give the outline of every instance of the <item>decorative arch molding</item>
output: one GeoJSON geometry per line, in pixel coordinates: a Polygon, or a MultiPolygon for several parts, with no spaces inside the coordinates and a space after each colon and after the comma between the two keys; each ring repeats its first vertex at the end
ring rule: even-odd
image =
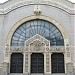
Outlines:
{"type": "Polygon", "coordinates": [[[67,35],[67,31],[66,30],[63,26],[64,25],[62,25],[57,21],[47,16],[42,15],[38,16],[32,15],[33,16],[29,16],[24,18],[20,20],[16,23],[15,22],[15,26],[14,24],[13,26],[10,30],[7,36],[6,43],[6,44],[10,45],[12,36],[15,31],[19,26],[25,22],[29,21],[30,20],[36,19],[40,19],[48,21],[54,24],[60,31],[64,39],[68,39],[67,35]]]}
{"type": "MultiPolygon", "coordinates": [[[[41,5],[46,5],[54,7],[62,10],[70,14],[74,14],[70,11],[73,11],[74,10],[70,7],[64,4],[59,2],[58,0],[58,2],[56,1],[50,0],[52,1],[46,0],[47,1],[43,0],[39,1],[40,0],[36,1],[38,0],[34,1],[30,0],[29,1],[25,0],[27,1],[20,1],[15,3],[17,4],[13,4],[8,7],[4,7],[6,8],[0,10],[0,14],[6,14],[12,11],[21,7],[32,5],[38,5],[36,4],[41,5]]],[[[7,2],[3,4],[5,5],[6,3],[10,4],[8,2],[10,1],[7,2]]],[[[69,2],[68,0],[67,2],[69,2]]],[[[14,2],[15,2],[15,1],[14,0],[14,2]]]]}
{"type": "MultiPolygon", "coordinates": [[[[67,33],[66,29],[64,28],[62,24],[61,24],[57,21],[52,18],[49,17],[44,15],[37,16],[33,15],[26,17],[20,20],[16,23],[15,22],[15,26],[14,24],[13,26],[10,30],[7,36],[6,42],[5,53],[4,58],[4,62],[9,63],[10,63],[10,56],[12,52],[9,51],[12,49],[12,47],[10,47],[11,39],[13,34],[18,27],[24,23],[30,20],[38,19],[42,19],[50,22],[54,24],[60,31],[65,41],[67,39],[68,40],[67,33]]],[[[43,54],[47,57],[51,57],[51,54],[53,52],[57,52],[55,53],[60,52],[61,54],[61,51],[64,55],[66,61],[64,62],[65,64],[65,73],[67,73],[68,72],[66,66],[67,63],[71,62],[71,56],[70,52],[69,45],[68,41],[66,43],[64,40],[65,45],[63,49],[63,47],[61,48],[62,47],[58,48],[60,47],[54,47],[50,49],[53,51],[50,51],[51,52],[49,55],[49,50],[50,48],[51,47],[46,47],[46,48],[48,52],[45,53],[47,54],[43,54]]],[[[13,47],[14,50],[18,50],[16,51],[23,53],[22,50],[24,50],[23,46],[22,48],[16,47],[18,48],[14,47],[16,48],[13,47]],[[20,50],[21,51],[19,51],[19,50],[20,50]]],[[[28,52],[28,51],[24,54],[24,58],[26,58],[27,60],[28,61],[28,59],[29,58],[30,59],[29,55],[30,56],[30,54],[28,52]],[[26,57],[26,56],[27,56],[27,57],[26,57]]],[[[29,70],[28,69],[29,67],[23,69],[26,70],[26,74],[29,70]]],[[[49,66],[47,73],[51,73],[48,71],[50,71],[50,67],[49,66]]],[[[47,61],[48,63],[48,60],[46,60],[47,61]]],[[[27,61],[27,63],[28,65],[28,62],[27,61]]],[[[36,39],[36,41],[37,41],[37,40],[36,39]]],[[[48,42],[49,44],[49,41],[48,42]]],[[[39,41],[39,43],[40,43],[40,42],[39,41]]],[[[34,44],[33,43],[33,45],[34,45],[34,44]]],[[[36,46],[37,46],[37,45],[36,44],[36,46]]],[[[49,58],[49,60],[50,60],[50,59],[49,58]]],[[[29,62],[30,62],[30,61],[29,60],[29,62]]],[[[46,63],[46,62],[45,61],[45,63],[46,63]]],[[[49,63],[50,63],[51,62],[49,62],[49,63]]],[[[69,68],[70,68],[70,67],[69,66],[69,68]]]]}

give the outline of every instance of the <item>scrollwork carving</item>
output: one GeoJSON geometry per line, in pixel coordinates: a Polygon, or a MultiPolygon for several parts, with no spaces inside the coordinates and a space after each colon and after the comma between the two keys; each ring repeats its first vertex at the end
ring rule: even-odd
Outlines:
{"type": "Polygon", "coordinates": [[[48,45],[46,48],[46,51],[50,51],[50,49],[48,45]]]}
{"type": "Polygon", "coordinates": [[[23,52],[24,51],[24,47],[18,46],[11,46],[10,49],[11,52],[23,52]]]}
{"type": "Polygon", "coordinates": [[[7,60],[5,59],[9,58],[9,50],[10,52],[9,44],[6,44],[5,49],[5,55],[4,59],[7,60]]]}
{"type": "Polygon", "coordinates": [[[25,72],[28,72],[28,53],[25,53],[25,72]]]}
{"type": "Polygon", "coordinates": [[[30,40],[25,41],[25,45],[28,46],[34,41],[37,40],[41,41],[41,42],[46,44],[48,47],[50,43],[51,42],[41,36],[37,34],[35,35],[29,39],[30,40]]]}
{"type": "Polygon", "coordinates": [[[30,44],[30,51],[44,51],[45,49],[45,44],[38,40],[34,41],[34,42],[30,44]]]}
{"type": "Polygon", "coordinates": [[[68,45],[66,48],[67,57],[70,57],[70,51],[68,45]]]}
{"type": "Polygon", "coordinates": [[[63,46],[51,46],[50,48],[50,52],[65,52],[65,47],[63,46]]]}
{"type": "Polygon", "coordinates": [[[67,72],[73,72],[73,63],[70,62],[66,64],[67,72]]]}
{"type": "Polygon", "coordinates": [[[34,8],[34,13],[37,17],[38,16],[41,14],[40,5],[35,5],[34,8]]]}
{"type": "Polygon", "coordinates": [[[49,72],[50,70],[50,65],[49,67],[50,63],[49,57],[50,59],[49,53],[46,53],[46,72],[49,72]]]}

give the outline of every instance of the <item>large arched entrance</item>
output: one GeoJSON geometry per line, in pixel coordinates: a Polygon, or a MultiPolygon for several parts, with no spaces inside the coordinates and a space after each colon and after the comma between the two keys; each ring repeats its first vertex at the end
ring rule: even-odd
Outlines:
{"type": "MultiPolygon", "coordinates": [[[[51,60],[52,62],[56,59],[54,59],[55,55],[54,57],[52,56],[51,58],[51,53],[55,53],[54,52],[58,53],[58,50],[56,49],[60,49],[59,52],[63,53],[64,51],[64,47],[63,49],[64,43],[64,39],[59,29],[53,24],[47,21],[39,19],[34,19],[36,20],[32,20],[25,22],[27,23],[24,23],[16,29],[11,39],[11,46],[15,46],[17,48],[12,48],[17,50],[14,50],[12,52],[14,51],[15,54],[15,52],[19,52],[24,53],[24,62],[23,60],[24,64],[22,65],[25,65],[21,68],[23,69],[23,73],[51,73],[51,68],[52,70],[52,73],[54,73],[54,70],[52,69],[54,69],[56,67],[57,68],[55,69],[57,70],[62,68],[59,68],[55,66],[54,68],[53,65],[54,67],[54,63],[52,63],[52,67],[51,66],[51,60]],[[62,51],[61,49],[60,45],[61,47],[62,45],[62,51]],[[50,59],[52,58],[52,60],[50,59]]],[[[59,71],[55,72],[56,73],[62,73],[66,72],[64,70],[66,69],[63,69],[63,72],[59,71]]],[[[56,63],[59,62],[61,60],[61,58],[59,61],[55,61],[56,65],[57,64],[62,64],[60,63],[56,63]]],[[[64,57],[62,61],[63,67],[64,65],[64,57]]],[[[59,56],[56,53],[57,57],[59,56]]],[[[57,58],[56,58],[57,60],[59,59],[57,58]]],[[[12,67],[11,68],[12,70],[12,67]]]]}
{"type": "Polygon", "coordinates": [[[44,73],[44,55],[41,53],[32,53],[31,58],[31,73],[44,73]]]}

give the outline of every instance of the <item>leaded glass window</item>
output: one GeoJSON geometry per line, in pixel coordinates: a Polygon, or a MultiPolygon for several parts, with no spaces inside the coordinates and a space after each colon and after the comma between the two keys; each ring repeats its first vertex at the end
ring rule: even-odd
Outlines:
{"type": "Polygon", "coordinates": [[[12,37],[11,41],[11,45],[14,46],[23,46],[25,41],[35,35],[38,34],[43,37],[49,40],[50,40],[50,45],[53,46],[59,46],[64,45],[64,41],[63,37],[61,33],[57,27],[51,23],[47,21],[38,19],[34,19],[36,20],[31,20],[22,24],[22,25],[17,28],[12,37]]]}
{"type": "Polygon", "coordinates": [[[33,53],[31,56],[31,73],[44,73],[44,55],[41,53],[33,53]]]}
{"type": "Polygon", "coordinates": [[[11,56],[11,62],[10,69],[10,73],[23,73],[23,54],[21,53],[12,53],[11,56]]]}
{"type": "Polygon", "coordinates": [[[64,54],[62,53],[53,53],[51,56],[51,64],[52,70],[51,68],[52,72],[53,73],[65,73],[64,60],[64,54]]]}

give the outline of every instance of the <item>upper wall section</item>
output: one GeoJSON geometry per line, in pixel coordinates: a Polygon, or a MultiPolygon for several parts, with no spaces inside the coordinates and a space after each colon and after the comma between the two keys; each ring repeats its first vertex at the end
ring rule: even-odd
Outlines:
{"type": "Polygon", "coordinates": [[[74,11],[75,11],[74,8],[74,4],[71,2],[67,0],[8,0],[8,1],[2,4],[0,4],[0,14],[6,14],[18,8],[25,6],[38,4],[41,5],[47,5],[51,6],[56,7],[63,10],[64,11],[72,15],[75,14],[74,11]]]}

